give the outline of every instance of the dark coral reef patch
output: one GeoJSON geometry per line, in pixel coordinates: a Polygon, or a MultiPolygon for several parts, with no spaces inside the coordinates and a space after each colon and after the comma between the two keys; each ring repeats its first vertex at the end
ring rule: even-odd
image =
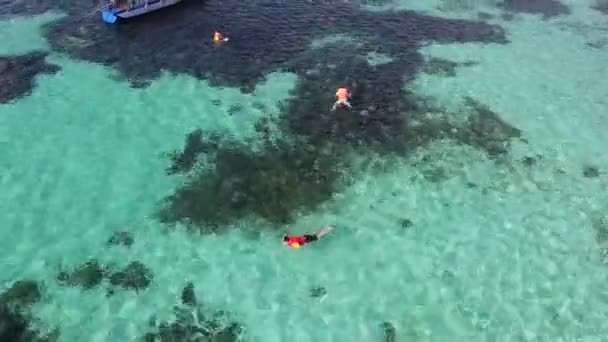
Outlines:
{"type": "Polygon", "coordinates": [[[186,182],[163,203],[159,216],[163,223],[185,223],[207,232],[214,231],[249,215],[255,215],[276,224],[283,224],[291,221],[296,213],[315,209],[343,187],[356,171],[349,167],[348,156],[354,153],[376,153],[402,156],[434,139],[449,138],[485,149],[495,156],[514,134],[495,114],[479,106],[472,108],[469,122],[452,123],[447,112],[428,117],[429,111],[435,111],[419,98],[403,89],[403,82],[413,79],[425,63],[418,50],[425,39],[445,42],[479,40],[504,42],[504,37],[498,28],[482,24],[425,17],[412,12],[396,12],[381,18],[362,12],[367,19],[395,35],[395,39],[385,40],[382,45],[371,43],[356,45],[340,42],[313,49],[298,50],[296,55],[285,55],[287,70],[298,73],[299,79],[292,97],[283,104],[278,120],[264,119],[258,125],[258,139],[263,142],[261,150],[246,142],[239,142],[197,130],[187,136],[184,149],[170,154],[172,163],[167,170],[168,174],[186,173],[186,182]],[[330,111],[336,87],[347,86],[352,92],[352,111],[330,111]],[[364,56],[371,51],[391,55],[391,62],[375,65],[370,64],[364,56]],[[409,28],[406,18],[421,25],[414,33],[391,26],[400,23],[409,28]],[[280,138],[274,136],[271,127],[278,127],[280,138]]]}
{"type": "MultiPolygon", "coordinates": [[[[359,2],[343,2],[337,14],[334,2],[278,1],[253,2],[209,0],[204,2],[191,1],[112,27],[105,25],[96,17],[69,16],[47,27],[46,35],[54,49],[66,52],[73,57],[99,63],[116,68],[133,85],[144,86],[163,72],[186,74],[210,81],[213,85],[232,86],[250,93],[270,72],[282,70],[297,74],[299,80],[290,100],[285,103],[276,122],[267,119],[258,126],[262,149],[256,149],[250,144],[196,130],[189,134],[184,150],[170,154],[172,164],[165,170],[170,174],[185,174],[186,182],[164,201],[158,216],[165,223],[188,223],[205,231],[213,231],[252,214],[277,224],[291,221],[296,213],[315,209],[343,187],[356,171],[349,167],[348,156],[353,153],[376,153],[402,156],[434,139],[450,139],[484,149],[492,156],[505,152],[509,139],[516,135],[494,116],[474,107],[468,122],[454,123],[445,112],[429,116],[429,109],[414,96],[403,89],[403,84],[413,79],[428,64],[418,50],[429,42],[448,43],[475,42],[504,44],[508,42],[502,27],[478,21],[440,18],[406,10],[382,12],[367,11],[359,2]],[[347,86],[353,94],[351,111],[330,111],[336,88],[347,86]],[[339,42],[313,47],[314,40],[336,33],[357,37],[357,42],[339,42]],[[372,66],[365,57],[371,53],[386,55],[389,62],[372,66]],[[216,29],[231,37],[229,42],[217,44],[209,39],[216,29]],[[280,137],[270,137],[270,124],[280,129],[280,137]]],[[[434,71],[454,75],[455,64],[435,61],[434,71]]],[[[229,112],[238,113],[236,106],[229,112]]]]}
{"type": "Polygon", "coordinates": [[[134,242],[134,238],[133,233],[132,233],[128,231],[115,231],[106,243],[109,246],[116,246],[121,245],[126,247],[130,247],[134,242]]]}
{"type": "Polygon", "coordinates": [[[600,176],[602,174],[601,173],[598,167],[591,165],[585,165],[583,168],[583,176],[587,178],[596,178],[600,176]]]}
{"type": "Polygon", "coordinates": [[[236,342],[242,340],[243,327],[241,324],[230,319],[230,315],[226,312],[222,311],[209,312],[202,304],[197,301],[193,283],[188,283],[182,292],[182,305],[175,307],[176,320],[169,322],[157,322],[153,318],[150,322],[152,327],[152,331],[144,335],[142,340],[146,342],[175,342],[188,341],[211,342],[236,342]]]}
{"type": "Polygon", "coordinates": [[[608,15],[608,0],[596,0],[596,2],[594,6],[592,6],[592,8],[606,15],[608,15]]]}
{"type": "Polygon", "coordinates": [[[0,56],[0,103],[6,103],[20,97],[28,95],[34,87],[35,77],[41,74],[54,74],[60,70],[59,66],[52,64],[48,64],[45,60],[47,53],[41,52],[33,52],[25,55],[13,56],[0,56]]]}
{"type": "Polygon", "coordinates": [[[57,275],[57,279],[60,283],[71,286],[77,286],[86,290],[91,289],[99,285],[109,272],[108,267],[99,263],[98,261],[93,259],[85,262],[72,270],[73,271],[62,271],[57,275]]]}
{"type": "MultiPolygon", "coordinates": [[[[187,1],[175,7],[137,18],[126,25],[111,27],[104,25],[98,17],[86,18],[76,15],[49,25],[47,35],[54,49],[66,51],[74,57],[113,66],[134,83],[141,83],[159,76],[162,70],[190,75],[224,85],[237,86],[249,92],[271,71],[289,68],[292,61],[310,49],[312,41],[326,34],[339,33],[351,34],[366,40],[366,50],[386,53],[415,69],[416,59],[410,60],[420,46],[428,41],[449,42],[463,42],[476,41],[505,43],[506,39],[501,28],[481,22],[436,18],[409,11],[377,13],[364,10],[357,3],[342,3],[338,15],[332,2],[273,1],[257,2],[232,1],[187,1]],[[215,30],[223,31],[231,40],[226,44],[216,44],[209,39],[215,30]]],[[[295,71],[302,72],[310,68],[310,64],[295,71]]],[[[344,59],[351,57],[347,51],[339,58],[344,59]]]]}
{"type": "MultiPolygon", "coordinates": [[[[252,148],[252,144],[224,139],[214,136],[208,137],[201,131],[195,131],[187,136],[185,150],[189,160],[199,160],[194,167],[185,168],[186,182],[164,201],[159,213],[162,222],[171,224],[181,222],[205,232],[217,231],[240,219],[252,214],[279,225],[290,222],[296,213],[313,210],[346,186],[358,171],[352,167],[348,157],[354,153],[372,153],[402,157],[433,140],[447,139],[483,150],[491,159],[507,154],[512,140],[521,137],[521,131],[502,120],[493,111],[471,99],[467,101],[467,118],[461,121],[453,120],[453,114],[439,111],[418,100],[411,94],[401,93],[389,101],[383,111],[368,107],[360,111],[356,108],[363,105],[354,100],[352,111],[339,111],[330,114],[325,102],[317,100],[318,93],[307,100],[295,99],[289,102],[283,116],[276,125],[289,134],[290,139],[272,137],[264,123],[257,126],[263,147],[259,151],[252,148]],[[309,114],[312,109],[321,114],[316,117],[309,114]],[[397,101],[402,104],[401,108],[391,108],[397,101]],[[399,95],[404,100],[396,100],[399,95]]],[[[174,165],[168,170],[178,170],[183,158],[173,158],[174,165]]],[[[175,152],[174,157],[185,153],[175,152]]],[[[308,85],[312,92],[315,87],[308,85]]]]}
{"type": "Polygon", "coordinates": [[[115,272],[110,275],[109,280],[112,285],[126,289],[130,289],[138,292],[147,288],[150,284],[153,278],[152,272],[143,264],[140,262],[135,261],[130,263],[121,270],[115,272]]]}
{"type": "Polygon", "coordinates": [[[116,288],[121,288],[138,292],[147,288],[153,279],[153,275],[150,269],[140,262],[136,261],[130,263],[121,270],[116,271],[110,266],[99,263],[97,260],[93,259],[87,261],[70,271],[62,271],[58,274],[57,279],[62,285],[80,287],[84,290],[89,290],[95,288],[103,283],[107,279],[111,285],[108,294],[113,294],[116,288]]]}
{"type": "Polygon", "coordinates": [[[189,180],[172,195],[168,197],[160,213],[161,221],[166,223],[185,222],[199,227],[203,230],[212,231],[239,218],[254,214],[276,223],[284,223],[290,220],[295,210],[314,209],[319,204],[329,199],[339,186],[336,181],[342,171],[342,164],[330,148],[323,152],[305,144],[291,144],[285,140],[267,138],[262,151],[255,151],[248,143],[226,140],[209,142],[200,131],[190,135],[201,137],[200,146],[209,144],[210,151],[207,165],[202,165],[189,175],[189,180]]]}
{"type": "Polygon", "coordinates": [[[11,287],[0,294],[0,341],[12,342],[16,341],[45,342],[52,342],[57,341],[60,331],[56,329],[48,333],[43,333],[32,326],[33,320],[30,310],[31,305],[39,302],[42,297],[40,286],[37,282],[26,280],[22,280],[14,283],[11,287]]]}
{"type": "Polygon", "coordinates": [[[383,331],[383,341],[386,342],[396,342],[397,333],[396,329],[392,323],[388,322],[384,322],[380,325],[383,331]]]}

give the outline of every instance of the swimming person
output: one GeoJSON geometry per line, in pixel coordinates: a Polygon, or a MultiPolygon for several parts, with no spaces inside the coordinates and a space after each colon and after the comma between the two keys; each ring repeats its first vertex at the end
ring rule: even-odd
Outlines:
{"type": "Polygon", "coordinates": [[[220,32],[215,32],[213,36],[213,41],[216,42],[226,41],[230,40],[228,38],[223,36],[220,32]]]}
{"type": "Polygon", "coordinates": [[[340,105],[346,107],[350,109],[351,105],[348,100],[350,99],[350,94],[346,88],[339,88],[336,93],[337,100],[334,104],[331,110],[335,111],[338,105],[340,105]]]}
{"type": "Polygon", "coordinates": [[[330,232],[334,228],[330,226],[326,226],[326,227],[319,231],[311,235],[307,234],[299,236],[291,236],[285,235],[283,238],[283,243],[288,246],[294,248],[299,248],[303,245],[311,242],[319,240],[322,236],[330,232]]]}

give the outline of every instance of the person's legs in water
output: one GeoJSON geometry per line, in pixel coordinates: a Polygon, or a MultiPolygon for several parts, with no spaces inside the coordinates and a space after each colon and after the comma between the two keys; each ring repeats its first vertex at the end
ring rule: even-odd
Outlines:
{"type": "Polygon", "coordinates": [[[319,240],[322,236],[328,233],[332,230],[333,230],[333,227],[329,226],[326,226],[326,227],[319,231],[311,235],[312,234],[306,234],[304,235],[305,239],[305,243],[307,243],[319,240]]]}
{"type": "Polygon", "coordinates": [[[346,100],[339,100],[335,102],[331,110],[334,111],[336,110],[338,105],[341,105],[346,107],[350,109],[351,108],[351,104],[346,100]]]}
{"type": "Polygon", "coordinates": [[[321,230],[315,233],[314,236],[316,236],[318,240],[319,239],[324,235],[328,233],[333,230],[333,227],[329,226],[326,226],[321,230]]]}
{"type": "Polygon", "coordinates": [[[343,101],[343,103],[341,103],[350,109],[351,107],[351,103],[350,105],[349,101],[343,101]]]}
{"type": "Polygon", "coordinates": [[[308,243],[319,240],[317,235],[312,235],[306,234],[304,235],[305,239],[304,243],[308,243]]]}

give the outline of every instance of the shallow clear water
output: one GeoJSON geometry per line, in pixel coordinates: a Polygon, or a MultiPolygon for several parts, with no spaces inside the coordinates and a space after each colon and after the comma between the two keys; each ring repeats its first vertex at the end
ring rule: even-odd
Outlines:
{"type": "MultiPolygon", "coordinates": [[[[187,75],[164,73],[145,88],[133,88],[112,68],[74,59],[49,48],[38,28],[59,15],[25,18],[7,18],[0,23],[0,55],[16,55],[43,48],[51,52],[46,60],[63,68],[58,73],[37,76],[32,92],[0,106],[0,289],[8,288],[17,280],[30,279],[44,283],[42,299],[31,308],[34,325],[44,331],[59,327],[59,341],[135,341],[149,330],[150,317],[170,321],[184,285],[191,280],[204,310],[224,310],[245,327],[242,338],[247,341],[383,341],[382,322],[392,324],[398,341],[605,341],[608,335],[608,267],[603,259],[602,218],[608,215],[607,179],[608,71],[607,17],[591,8],[592,1],[564,1],[572,13],[549,18],[533,14],[519,14],[507,21],[489,1],[451,3],[402,1],[367,4],[369,11],[409,9],[443,17],[477,18],[479,11],[497,15],[488,21],[504,27],[509,44],[464,43],[448,44],[430,43],[421,50],[424,56],[476,64],[457,68],[454,76],[424,73],[402,86],[457,113],[466,95],[486,105],[508,123],[520,129],[527,143],[516,141],[507,155],[495,161],[482,151],[447,140],[435,140],[403,158],[359,154],[358,171],[351,183],[313,211],[297,214],[294,221],[282,226],[253,217],[241,218],[222,234],[197,234],[183,228],[169,229],[154,216],[160,202],[185,180],[183,176],[169,176],[164,172],[170,163],[165,153],[182,148],[186,134],[198,128],[242,141],[256,137],[255,124],[260,118],[278,116],[283,102],[294,95],[298,75],[276,69],[249,94],[232,87],[221,87],[187,75]],[[73,268],[91,258],[120,268],[136,260],[146,265],[154,275],[149,287],[138,292],[118,289],[107,297],[108,281],[89,290],[62,285],[56,278],[60,271],[73,268]],[[337,228],[319,242],[296,251],[281,245],[282,232],[307,233],[329,224],[337,228]],[[132,246],[109,246],[105,243],[115,230],[132,231],[135,240],[132,246]],[[543,155],[533,166],[521,162],[522,157],[543,155]],[[599,170],[597,177],[584,174],[589,165],[599,170]],[[321,296],[311,296],[311,288],[323,287],[321,296]]],[[[327,34],[309,48],[355,39],[327,34]]],[[[362,55],[378,65],[390,61],[379,54],[362,55]]]]}

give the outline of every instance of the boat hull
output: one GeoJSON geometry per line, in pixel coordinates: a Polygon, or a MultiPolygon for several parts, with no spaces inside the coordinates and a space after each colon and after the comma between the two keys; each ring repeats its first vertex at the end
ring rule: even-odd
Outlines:
{"type": "Polygon", "coordinates": [[[181,0],[141,0],[127,9],[112,8],[108,1],[108,7],[101,12],[102,18],[106,23],[113,24],[119,21],[143,15],[144,14],[156,11],[176,4],[183,1],[181,0]]]}

